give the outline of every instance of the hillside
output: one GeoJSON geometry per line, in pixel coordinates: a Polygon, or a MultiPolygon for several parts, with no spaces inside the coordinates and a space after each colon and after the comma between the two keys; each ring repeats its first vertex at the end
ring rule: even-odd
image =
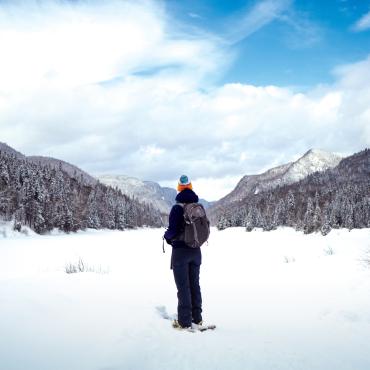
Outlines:
{"type": "Polygon", "coordinates": [[[254,175],[247,175],[243,177],[232,192],[213,204],[209,210],[209,215],[212,222],[216,223],[225,210],[234,206],[234,203],[238,204],[250,195],[254,195],[264,191],[278,187],[286,184],[290,184],[298,181],[317,171],[322,171],[337,166],[341,159],[338,155],[320,150],[316,149],[311,149],[296,161],[281,165],[277,167],[268,170],[262,174],[254,175]]]}
{"type": "Polygon", "coordinates": [[[157,183],[149,181],[143,181],[136,178],[124,175],[102,175],[98,177],[101,182],[114,188],[118,188],[122,193],[143,203],[149,204],[160,211],[163,215],[168,215],[172,205],[174,204],[177,191],[174,189],[162,187],[157,183]]]}
{"type": "Polygon", "coordinates": [[[266,230],[271,230],[279,226],[289,226],[307,233],[319,231],[326,235],[331,229],[346,228],[350,229],[370,227],[370,149],[365,150],[343,159],[338,165],[323,172],[314,172],[298,182],[283,185],[254,194],[250,194],[239,201],[230,204],[223,211],[217,223],[219,228],[224,228],[232,226],[245,226],[249,231],[256,227],[260,227],[266,230]]]}
{"type": "Polygon", "coordinates": [[[16,229],[20,230],[24,224],[38,233],[43,233],[56,228],[66,232],[89,228],[123,229],[146,225],[151,226],[159,226],[163,224],[162,216],[152,206],[143,204],[123,194],[119,191],[98,182],[74,166],[62,161],[46,158],[33,157],[30,159],[13,150],[7,146],[2,145],[0,149],[0,218],[6,221],[13,221],[16,229]]]}
{"type": "MultiPolygon", "coordinates": [[[[123,194],[136,199],[142,203],[149,204],[159,211],[164,216],[168,216],[172,206],[175,204],[175,200],[177,193],[176,189],[161,186],[157,183],[152,181],[145,181],[132,177],[124,175],[110,175],[106,174],[97,177],[101,182],[114,188],[118,188],[123,194]]],[[[209,207],[212,203],[200,198],[199,202],[203,204],[205,208],[209,207]]]]}

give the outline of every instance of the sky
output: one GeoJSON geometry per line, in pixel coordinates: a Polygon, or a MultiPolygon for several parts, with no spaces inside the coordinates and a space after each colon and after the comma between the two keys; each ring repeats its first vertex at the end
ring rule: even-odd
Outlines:
{"type": "Polygon", "coordinates": [[[43,155],[65,160],[96,176],[100,174],[123,174],[175,187],[180,175],[187,173],[199,195],[208,200],[216,200],[230,192],[243,175],[260,173],[272,167],[295,160],[313,147],[346,156],[370,146],[370,1],[360,0],[259,0],[217,1],[213,0],[121,1],[16,1],[0,1],[0,140],[27,155],[43,155]]]}

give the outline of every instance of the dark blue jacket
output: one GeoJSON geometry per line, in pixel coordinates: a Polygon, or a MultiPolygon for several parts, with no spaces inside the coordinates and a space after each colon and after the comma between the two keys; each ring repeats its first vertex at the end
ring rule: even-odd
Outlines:
{"type": "MultiPolygon", "coordinates": [[[[184,216],[183,218],[184,211],[182,205],[176,204],[172,207],[169,217],[169,226],[164,235],[166,242],[176,248],[190,248],[182,241],[173,239],[179,236],[183,230],[184,226],[184,216]]],[[[199,199],[195,192],[189,189],[185,189],[176,196],[176,202],[179,203],[197,203],[199,199]]]]}

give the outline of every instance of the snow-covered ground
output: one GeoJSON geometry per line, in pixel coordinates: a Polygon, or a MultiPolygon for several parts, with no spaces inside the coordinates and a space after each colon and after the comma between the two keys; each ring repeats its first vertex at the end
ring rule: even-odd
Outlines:
{"type": "Polygon", "coordinates": [[[318,234],[304,235],[287,228],[271,232],[256,231],[248,234],[242,229],[213,230],[209,244],[204,246],[201,274],[205,321],[217,324],[217,330],[200,333],[180,332],[171,328],[169,321],[161,318],[156,310],[156,306],[166,306],[168,313],[176,312],[176,291],[170,266],[170,246],[164,255],[161,249],[162,230],[145,229],[130,231],[91,231],[68,235],[30,236],[7,233],[0,234],[0,370],[59,370],[232,369],[271,370],[275,369],[336,370],[370,370],[370,268],[365,268],[361,261],[370,246],[370,230],[333,231],[325,237],[318,234]],[[76,263],[81,258],[94,272],[67,274],[64,268],[70,263],[76,263]]]}

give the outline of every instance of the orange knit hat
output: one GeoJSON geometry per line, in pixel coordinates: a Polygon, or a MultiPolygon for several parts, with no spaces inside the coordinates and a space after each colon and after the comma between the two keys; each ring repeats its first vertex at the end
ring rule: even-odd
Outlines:
{"type": "Polygon", "coordinates": [[[191,183],[186,175],[182,175],[179,180],[177,188],[178,192],[180,192],[185,189],[189,189],[192,190],[192,183],[191,183]]]}

